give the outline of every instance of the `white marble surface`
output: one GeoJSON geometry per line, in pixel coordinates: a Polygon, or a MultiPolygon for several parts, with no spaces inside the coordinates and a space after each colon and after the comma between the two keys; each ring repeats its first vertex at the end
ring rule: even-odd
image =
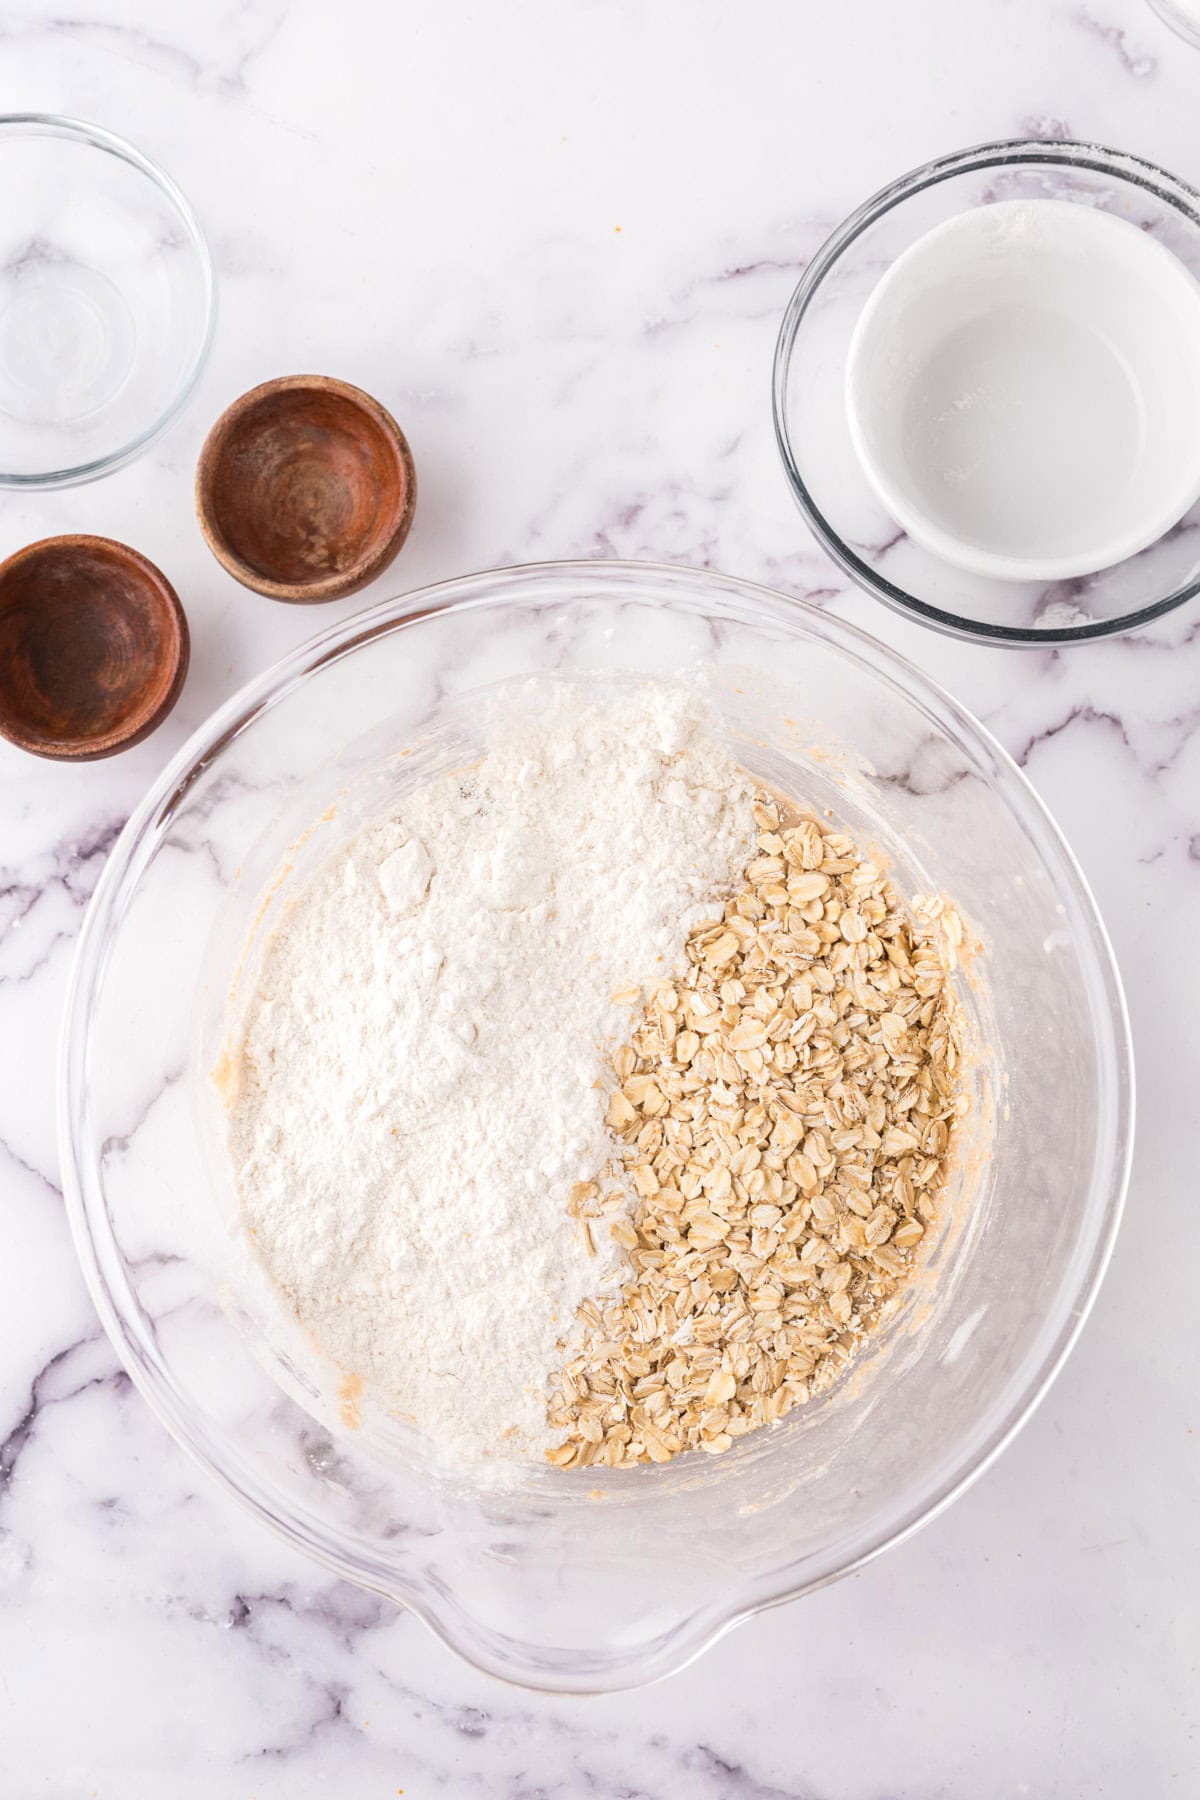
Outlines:
{"type": "Polygon", "coordinates": [[[644,1800],[924,1800],[1029,1794],[1139,1799],[1200,1793],[1200,1463],[1194,1121],[1200,1075],[1194,923],[1200,915],[1200,611],[1186,608],[1139,637],[1063,653],[1009,653],[948,644],[853,594],[805,535],[778,469],[766,403],[773,332],[795,277],[829,227],[890,174],[962,143],[1027,131],[1099,137],[1200,179],[1200,55],[1172,37],[1141,0],[849,0],[843,6],[711,0],[515,0],[509,5],[363,0],[75,1],[67,13],[30,0],[0,11],[0,109],[69,111],[127,134],[175,173],[208,225],[222,288],[216,352],[185,417],[149,457],[97,486],[0,506],[0,554],[55,530],[93,529],[130,540],[163,565],[182,594],[193,628],[193,668],[178,711],[151,741],[116,761],[70,771],[0,747],[0,1786],[7,1800],[484,1796],[644,1800]],[[378,392],[411,434],[422,486],[413,538],[378,594],[500,562],[584,553],[708,563],[819,600],[899,645],[987,719],[1052,806],[1080,856],[1110,926],[1129,992],[1142,1091],[1139,1142],[1126,1224],[1097,1311],[1048,1401],[996,1467],[937,1523],[851,1580],[743,1626],[682,1675],[643,1693],[586,1702],[526,1696],[462,1667],[419,1624],[309,1566],[234,1508],[169,1441],[115,1364],[77,1274],[58,1190],[53,1105],[56,1023],[81,911],[124,815],[166,757],[222,696],[354,599],[309,615],[245,593],[208,556],[191,515],[191,473],[204,429],[224,403],[254,381],[299,368],[342,374],[378,392]]]}

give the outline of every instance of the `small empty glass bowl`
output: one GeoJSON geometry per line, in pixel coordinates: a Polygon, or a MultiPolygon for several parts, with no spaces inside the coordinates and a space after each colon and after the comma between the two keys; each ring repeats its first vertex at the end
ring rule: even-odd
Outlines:
{"type": "Polygon", "coordinates": [[[64,1183],[77,1247],[103,1322],[133,1379],[174,1435],[248,1508],[330,1568],[412,1609],[476,1666],[542,1690],[599,1691],[645,1682],[681,1666],[740,1618],[852,1569],[932,1516],[995,1456],[1036,1402],[1075,1338],[1108,1258],[1129,1168],[1133,1083],[1123,1002],[1106,937],[1076,863],[1023,775],[980,726],[918,670],[832,615],[710,572],[601,561],[496,571],[385,602],[316,636],[225,704],[181,750],[129,821],[104,870],[81,935],[64,1030],[60,1122],[64,1183]],[[987,950],[961,984],[979,1054],[968,1059],[976,1158],[965,1159],[957,1202],[907,1305],[837,1387],[724,1454],[631,1471],[522,1469],[511,1490],[445,1471],[416,1429],[345,1417],[335,1371],[324,1375],[273,1295],[261,1293],[228,1225],[237,1208],[213,1082],[237,961],[257,916],[267,932],[301,880],[361,821],[400,803],[406,788],[477,757],[486,698],[499,692],[531,706],[528,679],[568,680],[617,693],[701,666],[719,733],[762,780],[831,813],[881,854],[903,891],[951,893],[987,950]]]}
{"type": "Polygon", "coordinates": [[[50,114],[0,115],[0,487],[68,486],[105,475],[140,453],[175,417],[194,386],[210,345],[214,318],[214,284],[210,256],[198,220],[174,182],[131,144],[98,127],[50,114]]]}
{"type": "Polygon", "coordinates": [[[800,513],[829,554],[857,584],[887,604],[950,634],[1017,645],[1080,642],[1141,626],[1200,592],[1200,502],[1148,546],[1097,572],[1052,579],[1015,579],[964,570],[906,532],[885,509],[855,449],[847,409],[847,365],[859,320],[883,276],[931,231],[976,209],[1007,201],[1055,200],[1105,212],[1146,232],[1195,276],[1200,276],[1200,195],[1171,175],[1134,157],[1088,144],[1013,140],[962,151],[913,171],[881,190],[838,228],[810,263],[786,310],[776,350],[773,394],[776,435],[800,513]]]}

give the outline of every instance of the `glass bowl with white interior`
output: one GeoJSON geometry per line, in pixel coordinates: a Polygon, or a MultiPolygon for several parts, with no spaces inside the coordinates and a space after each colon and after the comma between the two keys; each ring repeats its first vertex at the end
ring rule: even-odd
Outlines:
{"type": "Polygon", "coordinates": [[[604,1691],[645,1682],[680,1667],[741,1618],[845,1574],[930,1519],[989,1463],[1032,1410],[1073,1343],[1107,1262],[1128,1177],[1133,1080],[1122,994],[1103,927],[1072,854],[1020,772],[977,722],[922,673],[847,624],[767,590],[705,571],[590,561],[484,573],[381,604],[318,635],[219,708],[170,764],[126,826],[97,888],[81,937],[64,1028],[60,1123],[66,1190],[77,1247],[103,1322],[138,1387],[176,1438],[247,1508],[332,1570],[414,1611],[476,1667],[546,1691],[604,1691]],[[260,907],[287,906],[290,886],[390,795],[479,754],[476,720],[496,695],[519,706],[532,676],[622,695],[648,680],[673,684],[700,670],[714,730],[756,778],[829,814],[888,867],[900,891],[950,894],[984,950],[960,986],[970,1028],[968,1144],[937,1239],[907,1301],[842,1382],[717,1458],[683,1455],[659,1467],[573,1472],[528,1464],[504,1486],[444,1468],[418,1431],[359,1424],[251,1279],[229,1223],[233,1202],[212,1084],[238,954],[260,907]]]}
{"type": "MultiPolygon", "coordinates": [[[[1189,601],[1200,591],[1200,502],[1188,505],[1188,491],[1150,541],[1138,537],[1106,567],[1034,576],[971,569],[897,522],[864,464],[855,424],[856,353],[878,297],[918,258],[967,227],[981,210],[1019,220],[1063,217],[1068,206],[1106,215],[1112,231],[1091,233],[1105,244],[1121,244],[1119,226],[1134,227],[1149,240],[1137,261],[1172,269],[1182,298],[1190,288],[1196,313],[1200,272],[1200,194],[1177,177],[1138,157],[1089,143],[1010,139],[949,154],[895,179],[851,214],[816,252],[795,289],[782,321],[773,364],[773,411],[777,441],[797,508],[820,543],[853,582],[885,604],[947,634],[1009,646],[1072,644],[1135,629],[1189,601]]],[[[1037,455],[1001,466],[1049,392],[1037,401],[1036,354],[1044,353],[1055,371],[1063,362],[1049,340],[1069,342],[1111,376],[1115,441],[1098,475],[1118,497],[1147,475],[1153,447],[1137,420],[1153,411],[1111,332],[1088,333],[1089,319],[1071,312],[1070,283],[1056,272],[1048,307],[1010,306],[1013,356],[987,358],[983,331],[969,354],[963,332],[946,343],[938,366],[897,352],[875,387],[898,383],[915,402],[906,414],[932,408],[941,449],[969,440],[975,411],[984,404],[991,429],[971,468],[946,463],[946,509],[1003,502],[1006,484],[1018,486],[1037,510],[1037,455]],[[939,410],[937,384],[949,384],[939,410]]],[[[1065,496],[1094,494],[1097,433],[1106,414],[1091,398],[1098,377],[1089,376],[1037,448],[1065,496]]],[[[1186,354],[1173,355],[1159,331],[1152,374],[1168,406],[1193,367],[1186,354]]],[[[982,278],[974,310],[985,316],[990,283],[982,278]]],[[[1190,468],[1181,481],[1193,498],[1200,469],[1190,468]]],[[[993,305],[1002,311],[1006,293],[997,288],[993,305]]]]}

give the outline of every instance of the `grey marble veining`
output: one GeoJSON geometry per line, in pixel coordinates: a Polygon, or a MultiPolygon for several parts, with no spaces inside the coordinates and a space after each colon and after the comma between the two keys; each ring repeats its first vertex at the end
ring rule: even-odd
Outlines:
{"type": "Polygon", "coordinates": [[[210,7],[81,0],[66,14],[32,0],[0,13],[0,107],[68,111],[126,134],[175,174],[208,227],[221,285],[217,347],[184,417],[144,460],[87,489],[3,498],[0,554],[53,531],[95,530],[129,540],[161,564],[182,595],[193,628],[193,668],[176,714],[151,740],[111,763],[58,769],[0,745],[0,1782],[6,1800],[301,1800],[318,1793],[568,1800],[976,1800],[1015,1795],[1145,1800],[1200,1792],[1200,1336],[1193,1288],[1200,1247],[1191,1126],[1200,1079],[1193,935],[1200,912],[1200,617],[1185,608],[1131,639],[1063,651],[1005,652],[949,643],[849,592],[795,515],[772,443],[767,387],[776,325],[799,271],[835,222],[893,173],[984,137],[1073,134],[1128,148],[1200,182],[1200,58],[1137,0],[920,0],[908,7],[614,0],[427,8],[273,0],[210,7]],[[838,609],[936,674],[995,730],[1059,818],[1094,887],[1126,980],[1141,1082],[1139,1141],[1126,1224],[1095,1315],[1052,1394],[995,1468],[921,1535],[834,1588],[745,1624],[675,1679],[642,1693],[580,1702],[521,1694],[466,1669],[410,1618],[307,1563],[234,1507],[168,1439],[118,1366],[77,1275],[58,1190],[53,1098],[57,1024],[81,914],[121,822],[184,736],[229,692],[316,628],[386,593],[502,562],[573,555],[649,557],[719,567],[838,609]],[[237,587],[207,555],[191,514],[191,473],[205,428],[252,381],[306,367],[358,379],[394,409],[415,447],[421,491],[410,545],[374,593],[314,611],[273,605],[237,587]]]}

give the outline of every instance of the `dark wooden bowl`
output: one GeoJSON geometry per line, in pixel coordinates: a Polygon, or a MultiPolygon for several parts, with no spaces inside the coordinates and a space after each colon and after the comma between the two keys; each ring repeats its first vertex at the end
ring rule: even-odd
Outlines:
{"type": "Polygon", "coordinates": [[[196,508],[207,544],[227,571],[250,589],[282,601],[307,603],[342,597],[364,587],[390,564],[408,535],[416,499],[416,471],[408,443],[392,416],[374,398],[346,383],[322,376],[290,376],[267,382],[237,399],[212,427],[201,452],[196,479],[196,508]]]}
{"type": "Polygon", "coordinates": [[[91,535],[67,535],[34,542],[0,563],[0,733],[25,750],[49,758],[80,761],[106,757],[145,738],[168,715],[183,687],[189,659],[189,633],[183,609],[172,586],[150,560],[122,543],[91,535]]]}

